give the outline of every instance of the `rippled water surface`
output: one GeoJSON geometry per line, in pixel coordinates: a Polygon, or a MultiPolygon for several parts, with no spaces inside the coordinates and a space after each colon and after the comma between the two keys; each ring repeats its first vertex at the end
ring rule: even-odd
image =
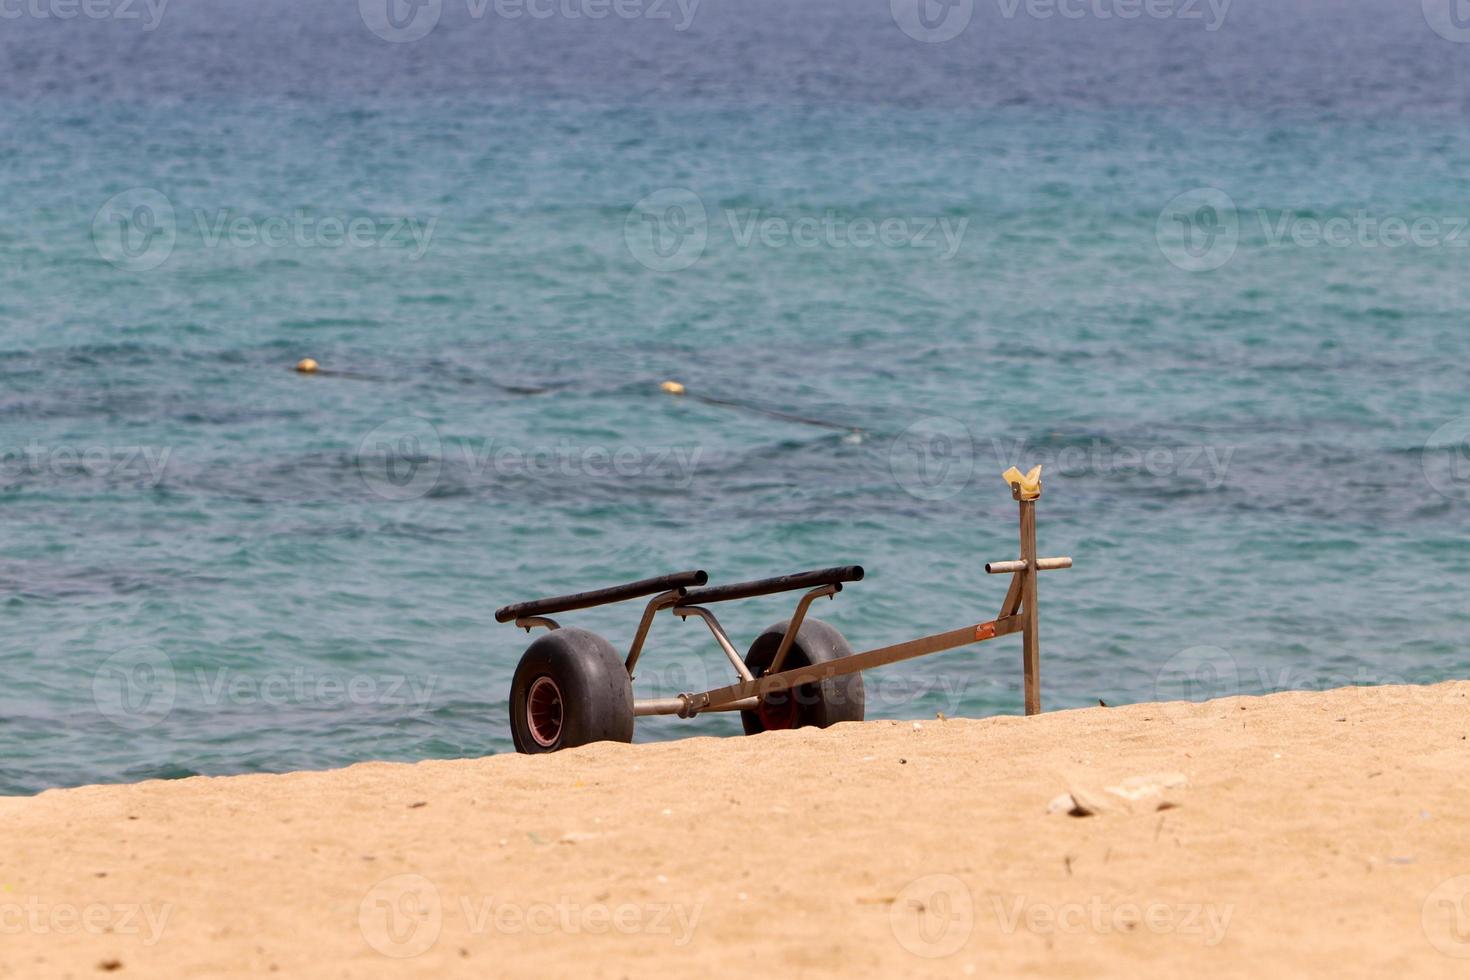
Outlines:
{"type": "MultiPolygon", "coordinates": [[[[696,566],[725,581],[858,561],[870,575],[816,610],[862,648],[993,617],[1005,590],[981,565],[1016,554],[1015,506],[997,474],[1009,464],[1047,464],[1040,547],[1078,562],[1041,583],[1046,706],[1466,676],[1469,332],[1468,46],[1436,35],[1417,4],[1237,1],[1220,20],[1006,17],[1010,4],[983,3],[953,40],[926,44],[901,31],[887,2],[666,4],[671,16],[510,18],[447,2],[431,34],[408,44],[378,38],[353,6],[174,0],[156,22],[19,17],[0,31],[0,475],[0,792],[78,783],[477,755],[509,750],[505,697],[525,636],[492,620],[501,603],[696,566]],[[306,378],[288,368],[309,355],[333,373],[306,378]]],[[[870,718],[1019,712],[1019,642],[1006,638],[870,674],[870,718]]],[[[700,625],[669,620],[656,628],[637,691],[661,696],[724,682],[729,670],[700,625]]],[[[770,597],[718,610],[740,644],[791,608],[770,597]]],[[[736,718],[640,722],[639,740],[738,732],[736,718]]],[[[563,617],[627,643],[638,611],[623,605],[563,617]]]]}

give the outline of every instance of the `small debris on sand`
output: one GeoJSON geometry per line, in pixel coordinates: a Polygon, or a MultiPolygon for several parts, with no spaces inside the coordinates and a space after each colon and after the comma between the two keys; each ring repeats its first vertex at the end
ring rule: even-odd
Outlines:
{"type": "Polygon", "coordinates": [[[1163,796],[1166,790],[1187,785],[1187,777],[1181,772],[1168,772],[1130,777],[1113,786],[1105,787],[1106,791],[1130,801],[1136,801],[1155,796],[1163,796]]]}

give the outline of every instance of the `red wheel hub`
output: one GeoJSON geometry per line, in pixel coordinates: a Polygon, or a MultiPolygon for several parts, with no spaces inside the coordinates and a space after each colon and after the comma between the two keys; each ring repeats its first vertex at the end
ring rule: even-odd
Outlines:
{"type": "Polygon", "coordinates": [[[798,727],[798,705],[791,691],[785,691],[770,696],[779,700],[762,699],[757,709],[757,714],[763,728],[768,731],[792,729],[798,727]]]}
{"type": "Polygon", "coordinates": [[[534,741],[543,748],[549,748],[555,745],[560,738],[564,721],[564,705],[561,691],[555,680],[549,676],[541,676],[533,683],[527,695],[526,708],[527,727],[534,741]]]}

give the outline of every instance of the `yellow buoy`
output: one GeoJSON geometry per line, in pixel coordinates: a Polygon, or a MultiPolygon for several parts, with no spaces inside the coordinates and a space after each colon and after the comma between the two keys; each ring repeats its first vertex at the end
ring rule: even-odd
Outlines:
{"type": "Polygon", "coordinates": [[[684,385],[676,381],[669,380],[662,383],[660,387],[663,392],[674,395],[682,395],[687,391],[684,385]]]}
{"type": "Polygon", "coordinates": [[[311,358],[305,358],[298,362],[296,366],[296,371],[300,373],[309,374],[317,372],[319,367],[318,362],[311,358]]]}

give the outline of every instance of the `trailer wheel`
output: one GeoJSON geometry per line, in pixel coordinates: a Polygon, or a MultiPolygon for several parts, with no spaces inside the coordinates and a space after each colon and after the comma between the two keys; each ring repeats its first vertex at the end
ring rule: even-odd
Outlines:
{"type": "MultiPolygon", "coordinates": [[[[776,692],[766,697],[756,709],[740,712],[746,734],[757,734],[764,731],[808,727],[825,728],[842,721],[863,721],[865,695],[862,673],[853,673],[799,686],[791,692],[776,692]]],[[[781,670],[831,661],[852,654],[851,647],[837,629],[819,620],[804,619],[781,670]]],[[[787,626],[787,622],[778,622],[765,630],[751,645],[744,661],[756,678],[761,677],[773,660],[787,626]]]]}
{"type": "Polygon", "coordinates": [[[623,662],[606,638],[580,628],[559,628],[539,636],[525,651],[515,672],[509,700],[510,724],[516,750],[525,754],[545,753],[599,741],[632,742],[634,723],[632,683],[623,662]]]}

